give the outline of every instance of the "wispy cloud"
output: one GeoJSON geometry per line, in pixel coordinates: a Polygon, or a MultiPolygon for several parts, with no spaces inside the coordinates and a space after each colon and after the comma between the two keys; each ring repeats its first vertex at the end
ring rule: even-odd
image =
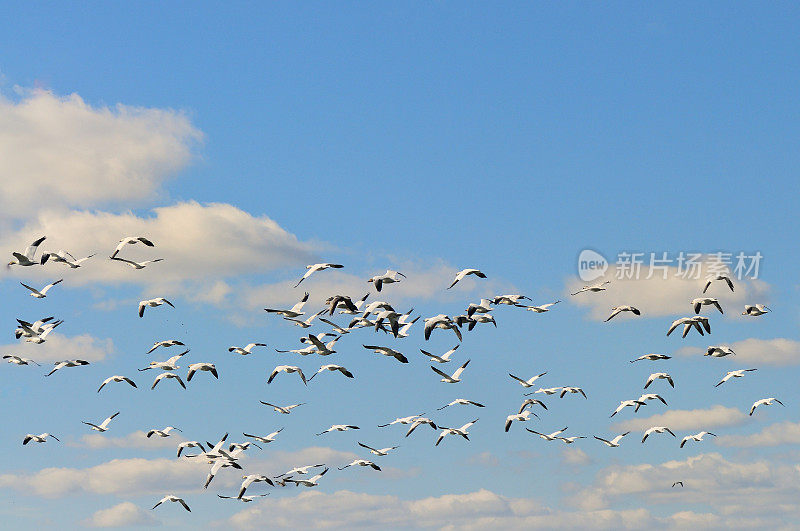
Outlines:
{"type": "Polygon", "coordinates": [[[156,526],[161,524],[151,514],[141,508],[130,502],[123,502],[107,509],[97,510],[92,516],[80,523],[88,527],[108,528],[134,526],[156,526]]]}
{"type": "MultiPolygon", "coordinates": [[[[787,366],[800,364],[800,341],[785,338],[765,339],[751,338],[728,344],[736,354],[727,359],[735,360],[733,361],[755,365],[787,366]]],[[[679,356],[695,356],[705,354],[705,350],[695,347],[684,347],[675,352],[679,356]]]]}
{"type": "Polygon", "coordinates": [[[636,418],[615,423],[611,428],[619,432],[641,430],[645,430],[653,426],[666,426],[673,430],[687,430],[704,429],[722,426],[729,426],[743,423],[748,419],[748,415],[740,410],[720,405],[716,405],[706,409],[684,410],[670,410],[663,413],[641,418],[636,418]]]}

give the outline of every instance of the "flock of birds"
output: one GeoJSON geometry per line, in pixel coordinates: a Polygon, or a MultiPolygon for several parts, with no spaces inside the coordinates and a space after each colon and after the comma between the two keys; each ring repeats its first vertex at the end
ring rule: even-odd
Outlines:
{"type": "MultiPolygon", "coordinates": [[[[336,354],[337,343],[344,337],[361,329],[402,339],[409,337],[420,316],[412,317],[413,309],[401,314],[387,301],[368,301],[370,293],[355,301],[343,294],[330,295],[322,309],[308,315],[304,310],[309,298],[307,291],[291,308],[265,308],[266,312],[305,330],[315,326],[315,320],[331,328],[314,334],[303,332],[301,348],[275,351],[300,356],[327,356],[336,354]],[[348,325],[336,324],[333,315],[347,316],[348,325]]],[[[479,324],[497,324],[492,313],[496,307],[503,305],[538,313],[550,312],[560,301],[536,305],[525,295],[507,294],[469,304],[464,314],[452,316],[441,314],[423,319],[423,336],[427,342],[435,330],[452,334],[459,343],[441,355],[420,349],[421,354],[440,367],[455,361],[465,331],[470,332],[479,324]]],[[[247,442],[228,442],[228,432],[216,442],[184,441],[177,445],[177,457],[208,462],[210,466],[203,488],[207,488],[222,468],[244,469],[239,462],[248,448],[273,443],[282,432],[282,428],[267,435],[242,433],[247,442]]],[[[547,370],[531,376],[509,374],[511,381],[530,391],[505,419],[504,429],[507,433],[515,424],[539,417],[533,408],[548,409],[545,397],[576,395],[587,398],[586,392],[578,386],[538,387],[537,381],[547,375],[547,370]]],[[[274,487],[296,486],[316,487],[330,469],[325,463],[296,466],[280,475],[246,474],[236,495],[219,498],[249,502],[270,493],[245,494],[253,483],[262,483],[274,487]]],[[[703,296],[688,302],[694,313],[673,321],[666,332],[668,336],[683,325],[682,338],[694,329],[700,336],[712,333],[709,317],[700,314],[705,306],[724,313],[719,300],[705,295],[714,282],[721,281],[733,292],[734,284],[729,276],[722,274],[708,278],[702,290],[703,296]]],[[[163,361],[151,361],[141,372],[152,370],[158,372],[151,385],[152,390],[162,381],[171,380],[183,388],[200,372],[219,379],[215,363],[201,362],[189,364],[185,380],[176,372],[182,359],[190,350],[186,349],[163,361]]],[[[433,445],[438,446],[450,435],[469,441],[469,431],[480,419],[475,418],[458,427],[448,427],[420,414],[396,418],[377,427],[382,428],[399,424],[407,426],[406,438],[423,425],[439,433],[433,445]]],[[[82,267],[94,254],[78,259],[66,251],[43,253],[37,261],[36,254],[45,237],[35,240],[24,252],[14,252],[9,266],[42,266],[48,261],[65,264],[72,269],[82,267]]],[[[299,365],[278,364],[270,373],[266,383],[292,375],[305,385],[319,375],[339,373],[340,377],[352,379],[356,371],[335,363],[325,363],[308,378],[299,365]]],[[[46,343],[48,335],[64,321],[46,317],[33,322],[17,319],[16,339],[36,344],[46,343]]],[[[120,239],[109,259],[139,270],[158,262],[160,258],[137,262],[118,256],[129,245],[156,246],[147,237],[135,236],[120,239]]],[[[381,467],[372,459],[385,456],[400,447],[375,448],[359,441],[359,446],[374,456],[370,459],[359,458],[338,468],[364,467],[381,472],[381,467]]],[[[379,341],[367,341],[361,344],[364,349],[402,364],[410,363],[406,354],[379,341]]],[[[459,384],[466,376],[471,359],[467,359],[452,371],[429,366],[443,384],[459,384]]],[[[650,401],[668,402],[659,394],[650,392],[633,399],[621,400],[611,417],[630,407],[636,412],[650,401]]],[[[379,294],[389,284],[403,281],[407,277],[398,271],[388,270],[367,280],[379,294]]],[[[525,429],[545,441],[572,444],[586,435],[565,435],[568,427],[549,433],[525,429]]],[[[316,273],[342,268],[342,264],[320,263],[309,265],[295,287],[316,273]]],[[[140,301],[137,314],[142,318],[147,308],[174,307],[171,301],[160,297],[140,301]]],[[[668,372],[652,372],[643,385],[645,390],[661,381],[674,389],[675,381],[668,372]]],[[[108,386],[118,384],[137,387],[136,381],[125,375],[111,375],[99,384],[98,393],[108,386]]],[[[461,397],[439,407],[437,412],[449,407],[485,408],[479,401],[461,397]]],[[[47,377],[63,369],[89,365],[87,360],[72,359],[55,362],[47,377]]],[[[34,298],[45,299],[62,278],[38,289],[21,282],[34,298]]],[[[462,269],[446,289],[451,289],[468,276],[484,279],[486,275],[478,269],[462,269]]],[[[653,426],[642,433],[641,444],[654,435],[678,436],[667,426],[653,426]]],[[[98,423],[83,421],[91,430],[101,433],[109,431],[118,411],[98,423]]],[[[180,340],[168,339],[155,342],[146,354],[186,345],[180,340]]],[[[266,343],[253,342],[241,347],[231,345],[228,352],[246,357],[266,343]]],[[[610,281],[583,286],[571,296],[601,292],[609,288],[610,281]]],[[[25,434],[22,445],[60,439],[49,433],[25,434]]],[[[277,413],[289,415],[304,402],[282,405],[260,401],[277,413]]],[[[623,313],[639,316],[641,310],[629,305],[613,307],[606,322],[623,313]]],[[[172,426],[146,431],[146,437],[166,438],[181,430],[172,426]]],[[[681,449],[689,442],[698,443],[715,434],[704,430],[681,438],[681,449]]],[[[706,356],[719,357],[735,355],[729,346],[717,345],[708,347],[706,356]]],[[[608,447],[619,448],[630,431],[611,438],[592,436],[608,447]]],[[[727,372],[714,387],[757,370],[745,368],[727,372]]],[[[191,510],[185,499],[169,493],[158,501],[153,509],[166,502],[178,503],[187,511],[191,510]]],[[[354,424],[334,424],[315,435],[361,429],[354,424]]],[[[746,305],[743,315],[759,316],[771,311],[765,305],[746,305]]],[[[15,365],[40,365],[32,359],[10,354],[2,357],[15,365]]],[[[758,407],[783,403],[774,396],[755,401],[748,414],[753,415],[758,407]]],[[[669,360],[670,355],[646,354],[629,362],[669,360]]],[[[683,485],[683,481],[676,481],[672,486],[683,485]]]]}

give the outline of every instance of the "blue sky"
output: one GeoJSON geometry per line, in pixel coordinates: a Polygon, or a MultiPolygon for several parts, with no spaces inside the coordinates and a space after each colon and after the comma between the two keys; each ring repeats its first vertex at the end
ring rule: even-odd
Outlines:
{"type": "Polygon", "coordinates": [[[9,254],[45,234],[44,250],[98,255],[74,271],[59,264],[0,271],[8,335],[0,350],[49,362],[83,356],[93,363],[43,378],[44,368],[3,365],[1,393],[7,404],[0,491],[10,526],[196,526],[210,522],[247,528],[270,516],[274,525],[445,527],[628,526],[796,526],[800,516],[789,501],[799,494],[796,369],[800,362],[794,235],[798,128],[797,7],[790,4],[567,5],[415,3],[377,8],[360,4],[169,3],[145,8],[100,3],[9,6],[0,24],[0,137],[0,240],[9,254]],[[298,348],[301,330],[261,309],[294,304],[306,288],[312,293],[307,313],[335,292],[389,302],[422,317],[459,313],[482,297],[518,291],[541,303],[564,300],[545,315],[502,306],[493,311],[499,327],[477,325],[446,370],[472,359],[461,384],[440,384],[418,348],[440,353],[455,345],[453,333],[438,331],[425,343],[419,321],[403,341],[357,330],[338,341],[336,359],[278,354],[273,349],[298,348]],[[594,248],[613,262],[618,252],[757,252],[764,256],[758,279],[743,280],[732,294],[718,282],[709,291],[723,303],[724,317],[703,309],[712,320],[713,336],[664,337],[671,320],[690,314],[689,300],[700,295],[702,281],[616,281],[604,293],[575,295],[578,253],[594,248]],[[203,493],[204,470],[173,459],[179,437],[214,442],[226,431],[238,442],[242,431],[268,433],[285,425],[285,431],[263,451],[247,451],[245,470],[273,475],[312,459],[340,467],[362,453],[355,442],[402,447],[379,461],[385,472],[333,469],[315,489],[252,489],[271,496],[247,505],[215,497],[236,491],[238,474],[225,469],[203,493]],[[144,355],[154,341],[175,337],[192,348],[184,363],[215,362],[221,379],[199,373],[185,392],[168,381],[149,391],[154,374],[135,370],[176,353],[175,349],[144,355]],[[524,391],[506,373],[527,377],[548,370],[541,386],[581,385],[590,397],[549,398],[540,418],[502,432],[503,418],[517,409],[524,391]],[[449,437],[434,449],[435,433],[424,426],[406,440],[403,428],[375,429],[376,424],[422,411],[447,427],[480,417],[468,442],[449,437]],[[706,429],[721,436],[681,449],[671,437],[640,442],[642,429],[629,424],[670,412],[678,437],[706,429]],[[607,419],[620,400],[637,397],[649,373],[664,370],[673,375],[677,389],[653,385],[668,400],[607,419]],[[65,320],[44,345],[19,345],[10,334],[16,318],[34,320],[49,314],[65,320]],[[306,388],[288,374],[266,386],[267,373],[282,363],[301,365],[310,375],[323,363],[342,363],[357,375],[353,381],[323,373],[306,388]],[[122,269],[104,259],[120,237],[142,233],[157,242],[154,249],[129,246],[123,253],[136,259],[165,258],[141,271],[122,269]],[[569,446],[533,438],[523,427],[592,437],[635,429],[616,450],[589,438],[569,446]],[[376,342],[400,348],[412,361],[406,367],[369,353],[360,344],[376,342]],[[394,267],[409,277],[377,294],[366,279],[394,267]],[[306,265],[319,261],[343,263],[342,271],[323,271],[293,290],[306,265]],[[134,316],[139,299],[166,295],[177,307],[148,309],[143,320],[134,316]],[[445,290],[457,270],[478,267],[489,276],[445,290]],[[260,406],[258,400],[309,403],[286,417],[260,406]],[[40,286],[63,277],[45,300],[30,299],[18,281],[40,286]],[[171,491],[188,499],[191,515],[171,504],[150,512],[156,500],[171,491]],[[91,437],[81,421],[99,421],[119,409],[111,431],[91,437]],[[130,375],[140,387],[95,390],[111,374],[130,375]],[[172,424],[184,432],[158,442],[135,432],[172,424]],[[712,344],[732,344],[738,356],[712,360],[699,354],[712,344]],[[434,409],[461,395],[487,404],[485,409],[434,409]],[[229,354],[226,347],[262,340],[269,346],[245,358],[229,354]],[[63,442],[21,447],[25,433],[55,433],[63,442]],[[616,304],[634,304],[643,314],[601,322],[616,304]],[[766,303],[774,312],[754,319],[738,316],[745,304],[766,303]],[[753,366],[760,370],[714,389],[726,371],[753,366]],[[356,423],[361,431],[313,436],[333,423],[356,423]],[[786,403],[746,414],[754,400],[774,395],[786,403]],[[669,362],[627,362],[650,351],[675,355],[669,362]],[[745,511],[742,490],[750,489],[761,507],[745,511]],[[669,486],[681,478],[687,485],[680,493],[669,486]]]}

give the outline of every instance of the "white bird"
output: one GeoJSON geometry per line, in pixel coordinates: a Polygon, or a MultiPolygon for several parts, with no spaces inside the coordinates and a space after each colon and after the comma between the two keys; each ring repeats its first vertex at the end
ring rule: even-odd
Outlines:
{"type": "Polygon", "coordinates": [[[306,292],[301,300],[288,310],[284,309],[275,309],[265,308],[265,311],[269,313],[276,313],[286,318],[295,318],[303,315],[302,309],[307,301],[310,293],[306,292]]]}
{"type": "Polygon", "coordinates": [[[262,494],[242,496],[235,497],[231,496],[226,496],[219,494],[216,495],[222,499],[235,499],[239,500],[243,502],[252,502],[255,498],[268,496],[271,493],[262,493],[262,494]]]}
{"type": "Polygon", "coordinates": [[[384,274],[380,275],[374,276],[367,281],[373,284],[378,292],[381,292],[383,285],[388,284],[400,282],[400,277],[407,278],[405,275],[397,271],[391,270],[387,270],[384,274]]]}
{"type": "Polygon", "coordinates": [[[329,268],[337,268],[335,269],[343,268],[343,265],[330,263],[319,263],[306,266],[307,271],[294,287],[298,287],[302,281],[308,278],[314,273],[318,271],[322,271],[329,268]]]}
{"type": "Polygon", "coordinates": [[[554,387],[550,388],[540,388],[534,392],[532,393],[526,393],[526,396],[530,394],[533,394],[542,393],[546,395],[551,395],[560,393],[563,388],[564,387],[554,387]]]}
{"type": "Polygon", "coordinates": [[[439,315],[429,318],[424,319],[425,324],[424,329],[424,334],[425,340],[429,340],[432,331],[437,328],[444,329],[452,329],[460,341],[462,340],[462,335],[458,326],[451,318],[444,314],[439,314],[439,315]]]}
{"type": "Polygon", "coordinates": [[[704,335],[704,329],[707,333],[711,333],[711,329],[709,319],[705,317],[697,315],[697,316],[686,317],[675,320],[671,325],[667,333],[668,337],[679,325],[684,325],[684,329],[682,335],[684,339],[691,328],[695,328],[701,336],[704,335]]]}
{"type": "Polygon", "coordinates": [[[466,316],[458,316],[456,319],[457,324],[460,326],[467,322],[469,323],[468,328],[471,332],[478,323],[491,323],[497,328],[497,324],[493,316],[489,314],[477,314],[473,316],[475,317],[469,318],[466,316]]]}
{"type": "Polygon", "coordinates": [[[435,361],[439,363],[447,363],[452,360],[450,358],[455,351],[459,348],[460,344],[459,344],[443,354],[442,356],[438,356],[431,353],[422,349],[419,350],[426,356],[429,357],[431,361],[435,361]]]}
{"type": "Polygon", "coordinates": [[[47,374],[44,376],[49,376],[61,369],[67,367],[75,367],[79,366],[88,365],[90,362],[83,360],[76,359],[74,360],[67,360],[56,362],[54,364],[54,368],[47,374]]]}
{"type": "Polygon", "coordinates": [[[558,436],[569,428],[566,427],[550,434],[546,434],[527,428],[526,430],[537,435],[541,438],[547,441],[554,441],[560,438],[558,436]]]}
{"type": "Polygon", "coordinates": [[[644,360],[653,361],[671,359],[671,356],[660,354],[647,354],[639,357],[633,360],[630,360],[630,363],[633,363],[637,361],[642,361],[644,360]]]}
{"type": "Polygon", "coordinates": [[[174,308],[174,305],[169,301],[162,297],[146,300],[140,301],[138,307],[138,313],[140,318],[143,317],[144,313],[146,307],[157,307],[166,304],[174,308]]]}
{"type": "Polygon", "coordinates": [[[530,416],[532,415],[539,418],[535,413],[528,409],[527,409],[517,414],[513,414],[506,417],[505,427],[504,428],[505,432],[508,432],[514,420],[515,421],[519,421],[521,422],[529,420],[530,416]]]}
{"type": "MultiPolygon", "coordinates": [[[[34,261],[35,254],[39,246],[47,237],[41,237],[33,242],[32,244],[27,247],[24,253],[12,252],[14,259],[6,265],[9,267],[13,265],[28,266],[38,265],[38,263],[34,261]]],[[[42,264],[47,260],[43,258],[42,264]]]]}
{"type": "Polygon", "coordinates": [[[168,426],[160,430],[156,429],[150,429],[146,434],[147,439],[155,435],[160,436],[158,437],[164,438],[170,436],[170,432],[174,430],[174,431],[183,432],[180,429],[172,426],[168,426]]]}
{"type": "Polygon", "coordinates": [[[754,305],[746,305],[745,309],[742,313],[742,315],[758,316],[763,315],[771,311],[769,308],[762,304],[758,304],[754,305]]]}
{"type": "Polygon", "coordinates": [[[296,366],[280,365],[275,367],[275,368],[270,375],[267,382],[269,385],[276,376],[276,375],[282,372],[289,374],[290,373],[297,373],[300,377],[304,384],[307,385],[307,381],[302,369],[296,366]]]}
{"type": "Polygon", "coordinates": [[[724,357],[730,355],[735,355],[735,353],[730,346],[709,346],[705,355],[703,356],[718,357],[724,357]]]}
{"type": "Polygon", "coordinates": [[[364,305],[366,300],[370,295],[370,293],[366,293],[358,302],[353,303],[353,308],[340,308],[339,313],[342,314],[349,314],[353,315],[361,312],[361,309],[364,305]]]}
{"type": "Polygon", "coordinates": [[[11,363],[19,365],[28,365],[32,363],[40,367],[40,364],[31,359],[22,357],[15,355],[4,355],[2,359],[6,359],[8,363],[11,363]]]}
{"type": "Polygon", "coordinates": [[[752,406],[748,415],[752,416],[756,408],[763,405],[771,405],[775,402],[783,406],[785,405],[781,401],[773,397],[761,399],[755,402],[752,406]]]}
{"type": "Polygon", "coordinates": [[[457,405],[471,405],[482,408],[486,406],[477,402],[462,398],[458,398],[447,404],[446,404],[436,410],[442,410],[450,406],[457,405]]]}
{"type": "Polygon", "coordinates": [[[715,385],[716,388],[721,385],[727,381],[732,378],[743,378],[746,372],[756,371],[757,369],[753,368],[751,369],[743,369],[731,371],[727,372],[720,382],[715,385]]]}
{"type": "Polygon", "coordinates": [[[294,474],[303,475],[308,474],[310,469],[315,468],[324,467],[324,464],[317,464],[313,465],[307,465],[294,468],[275,477],[280,477],[289,476],[296,475],[294,474]]]}
{"type": "Polygon", "coordinates": [[[672,378],[668,373],[662,372],[658,372],[656,373],[652,373],[648,378],[644,387],[644,389],[647,389],[651,383],[658,379],[665,379],[673,389],[675,387],[674,382],[672,378]]]}
{"type": "Polygon", "coordinates": [[[148,239],[144,237],[140,237],[128,236],[120,239],[118,244],[110,257],[111,259],[115,258],[125,245],[131,245],[141,243],[149,247],[154,247],[154,244],[148,239]]]}
{"type": "Polygon", "coordinates": [[[409,428],[405,436],[407,437],[419,426],[425,424],[430,426],[434,430],[438,429],[437,425],[430,419],[421,416],[414,419],[409,428]]]}
{"type": "Polygon", "coordinates": [[[191,381],[192,378],[197,371],[204,371],[209,372],[218,380],[218,373],[214,364],[212,363],[200,362],[202,363],[195,363],[188,366],[187,381],[191,381]]]}
{"type": "Polygon", "coordinates": [[[702,431],[698,433],[693,435],[688,435],[683,438],[680,444],[680,448],[683,448],[686,442],[690,440],[701,442],[705,435],[710,435],[716,437],[716,435],[710,432],[702,431]]]}
{"type": "Polygon", "coordinates": [[[508,295],[504,295],[496,296],[491,300],[494,305],[503,305],[518,306],[520,300],[533,300],[528,297],[523,295],[515,294],[508,295]]]}
{"type": "Polygon", "coordinates": [[[454,371],[454,373],[450,376],[436,368],[431,365],[431,369],[442,377],[441,382],[448,383],[457,383],[462,381],[460,377],[463,372],[471,360],[467,360],[464,364],[454,371]]]}
{"type": "Polygon", "coordinates": [[[476,419],[468,423],[459,428],[447,428],[441,427],[443,431],[440,434],[434,446],[438,446],[442,440],[446,435],[459,435],[468,441],[469,441],[468,433],[468,429],[480,419],[476,419]]]}
{"type": "Polygon", "coordinates": [[[473,275],[483,279],[487,278],[485,274],[480,271],[481,270],[468,268],[462,270],[457,273],[453,282],[447,289],[449,289],[469,275],[473,275]]]}
{"type": "Polygon", "coordinates": [[[641,311],[632,306],[626,305],[622,305],[624,306],[619,306],[612,308],[612,312],[609,317],[605,321],[607,322],[617,315],[623,312],[630,312],[637,316],[641,315],[641,311]]]}
{"type": "Polygon", "coordinates": [[[353,429],[361,429],[357,426],[353,425],[333,425],[325,430],[321,432],[316,434],[318,436],[327,433],[335,431],[347,431],[353,429]]]}
{"type": "Polygon", "coordinates": [[[137,388],[136,384],[130,379],[124,376],[114,375],[104,380],[101,385],[97,390],[98,394],[102,388],[107,384],[111,382],[126,382],[132,386],[132,387],[137,388]]]}
{"type": "Polygon", "coordinates": [[[205,449],[201,443],[196,441],[187,441],[181,442],[178,446],[177,453],[177,457],[180,457],[184,449],[188,448],[199,447],[205,453],[205,449]]]}
{"type": "Polygon", "coordinates": [[[636,412],[640,406],[646,405],[646,403],[642,401],[636,400],[623,400],[613,413],[609,416],[612,417],[621,411],[626,407],[635,407],[636,412]]]}
{"type": "Polygon", "coordinates": [[[405,417],[401,418],[397,418],[394,420],[386,424],[378,425],[379,428],[385,427],[396,424],[410,424],[414,422],[418,418],[425,414],[421,414],[405,417]]]}
{"type": "Polygon", "coordinates": [[[520,305],[528,311],[539,313],[543,313],[549,311],[551,307],[561,302],[562,301],[558,300],[554,302],[536,306],[530,305],[532,306],[528,306],[520,305]]]}
{"type": "Polygon", "coordinates": [[[612,439],[608,440],[595,436],[593,437],[598,440],[599,440],[605,444],[610,447],[620,447],[620,441],[631,432],[629,431],[622,434],[618,435],[612,439]]]}
{"type": "Polygon", "coordinates": [[[176,379],[179,384],[186,390],[186,385],[182,380],[179,375],[171,372],[163,372],[156,377],[151,387],[151,390],[155,389],[156,385],[162,380],[171,378],[176,379]]]}
{"type": "Polygon", "coordinates": [[[257,482],[263,482],[269,485],[274,487],[274,484],[270,478],[264,475],[256,474],[249,474],[251,475],[242,476],[243,481],[240,487],[237,497],[242,498],[246,490],[252,483],[257,482]]]}
{"type": "Polygon", "coordinates": [[[586,399],[588,398],[582,388],[566,386],[567,387],[563,387],[558,397],[563,398],[567,393],[576,394],[581,394],[586,399]]]}
{"type": "Polygon", "coordinates": [[[187,511],[191,512],[191,510],[183,499],[173,495],[167,495],[156,503],[151,510],[154,509],[160,505],[165,502],[176,502],[181,504],[187,511]]]}
{"type": "Polygon", "coordinates": [[[183,352],[174,356],[170,357],[168,360],[161,362],[154,361],[150,362],[149,366],[138,370],[143,371],[151,369],[160,369],[168,371],[176,370],[180,368],[177,364],[178,360],[183,356],[189,352],[189,348],[183,352]]]}
{"type": "Polygon", "coordinates": [[[470,303],[467,309],[467,316],[471,318],[475,313],[489,313],[492,309],[492,300],[482,298],[478,304],[470,303]]]}
{"type": "Polygon", "coordinates": [[[585,292],[596,292],[603,291],[608,289],[604,286],[611,283],[611,281],[605,281],[600,283],[592,285],[586,285],[578,291],[570,294],[573,296],[585,292]]]}
{"type": "Polygon", "coordinates": [[[369,450],[373,454],[377,456],[386,456],[391,451],[398,448],[400,446],[396,446],[379,449],[374,448],[364,444],[358,441],[358,445],[369,450]]]}
{"type": "Polygon", "coordinates": [[[262,346],[266,347],[266,344],[262,343],[248,343],[244,348],[233,346],[229,347],[227,351],[242,355],[247,355],[252,353],[252,349],[258,346],[262,346]]]}
{"type": "Polygon", "coordinates": [[[47,438],[51,437],[56,440],[60,442],[60,440],[55,436],[51,434],[47,433],[43,433],[39,435],[29,434],[28,433],[25,437],[23,441],[23,445],[27,445],[31,441],[38,443],[46,443],[47,438]]]}
{"type": "Polygon", "coordinates": [[[313,487],[318,485],[318,482],[322,477],[329,469],[325,468],[321,473],[311,478],[307,479],[295,479],[287,478],[286,481],[290,481],[296,484],[297,486],[302,485],[306,487],[313,487]]]}
{"type": "Polygon", "coordinates": [[[519,413],[522,413],[523,410],[528,407],[532,407],[534,405],[540,405],[543,409],[547,410],[547,406],[541,401],[536,399],[528,398],[523,401],[519,409],[519,413]]]}
{"type": "Polygon", "coordinates": [[[401,318],[399,322],[401,326],[398,331],[396,337],[399,338],[405,338],[409,336],[409,331],[412,326],[419,320],[420,316],[415,317],[413,320],[404,323],[403,320],[404,314],[401,318]]]}
{"type": "Polygon", "coordinates": [[[556,439],[560,440],[566,444],[572,444],[578,439],[588,438],[584,436],[571,436],[569,437],[557,437],[556,439]]]}
{"type": "Polygon", "coordinates": [[[153,344],[153,345],[147,353],[148,354],[160,347],[164,347],[166,348],[177,345],[184,346],[186,345],[182,342],[174,339],[159,341],[153,344]]]}
{"type": "Polygon", "coordinates": [[[353,374],[343,366],[332,364],[327,364],[322,366],[321,366],[319,370],[311,376],[308,380],[311,381],[316,375],[321,373],[325,371],[337,371],[344,375],[345,377],[350,378],[354,378],[353,374]]]}
{"type": "Polygon", "coordinates": [[[520,383],[524,388],[528,388],[532,387],[534,382],[543,376],[547,374],[547,371],[539,374],[532,377],[527,380],[524,380],[510,373],[509,374],[510,377],[520,383]]]}
{"type": "Polygon", "coordinates": [[[259,436],[251,434],[244,433],[242,434],[246,437],[252,438],[259,442],[266,443],[274,442],[277,436],[285,428],[280,428],[280,429],[271,433],[266,436],[259,436]]]}
{"type": "Polygon", "coordinates": [[[719,303],[718,299],[714,298],[696,298],[691,301],[690,305],[694,308],[695,314],[699,314],[702,306],[705,305],[711,305],[717,308],[721,314],[724,314],[722,307],[719,303]]]}
{"type": "MultiPolygon", "coordinates": [[[[238,469],[242,469],[241,465],[237,464],[236,462],[229,458],[223,457],[213,461],[213,464],[207,476],[204,486],[206,489],[210,483],[216,475],[222,468],[229,467],[238,469]]],[[[224,451],[220,453],[224,453],[224,451]]]]}
{"type": "Polygon", "coordinates": [[[24,283],[20,282],[21,285],[31,291],[30,296],[32,297],[41,299],[46,297],[46,293],[54,286],[62,282],[63,278],[49,284],[38,290],[24,283]]]}
{"type": "Polygon", "coordinates": [[[718,274],[716,275],[712,275],[707,277],[705,285],[702,292],[705,293],[713,282],[718,280],[722,280],[726,282],[732,293],[734,290],[734,286],[732,280],[728,275],[722,274],[718,274]]]}
{"type": "Polygon", "coordinates": [[[111,420],[115,418],[121,412],[116,412],[116,413],[106,418],[101,424],[97,425],[89,422],[83,421],[83,423],[90,426],[93,431],[105,432],[109,429],[108,427],[111,420]]]}
{"type": "Polygon", "coordinates": [[[42,264],[46,263],[48,259],[53,262],[64,263],[73,269],[81,267],[82,263],[95,255],[95,253],[91,254],[80,259],[76,259],[72,254],[64,250],[60,250],[55,253],[48,253],[43,255],[41,261],[42,264]]]}
{"type": "Polygon", "coordinates": [[[655,426],[657,427],[652,427],[645,431],[644,435],[641,442],[644,443],[648,436],[654,433],[665,433],[665,432],[670,434],[674,437],[676,437],[674,433],[668,428],[663,426],[655,426]]]}
{"type": "Polygon", "coordinates": [[[368,466],[372,468],[377,471],[381,471],[381,469],[378,465],[371,461],[363,459],[357,459],[352,462],[348,464],[343,467],[339,467],[338,470],[343,470],[351,466],[361,466],[366,467],[368,466]]]}
{"type": "Polygon", "coordinates": [[[259,401],[263,404],[268,406],[273,407],[274,411],[284,414],[290,414],[292,409],[304,405],[305,403],[294,404],[286,406],[280,406],[269,403],[263,401],[259,401]]]}
{"type": "Polygon", "coordinates": [[[31,337],[39,334],[44,331],[47,327],[56,326],[63,321],[50,322],[56,317],[51,316],[36,321],[32,323],[18,319],[16,320],[20,326],[15,329],[15,338],[19,339],[22,337],[31,337]]]}
{"type": "Polygon", "coordinates": [[[390,357],[394,358],[401,363],[408,363],[408,359],[403,354],[396,350],[387,347],[371,345],[361,345],[366,349],[371,350],[377,354],[381,354],[390,357]]]}
{"type": "Polygon", "coordinates": [[[112,257],[111,260],[118,261],[124,263],[132,268],[136,270],[140,270],[144,268],[150,264],[159,262],[164,260],[160,258],[138,262],[131,260],[121,258],[117,257],[112,257]]]}
{"type": "Polygon", "coordinates": [[[652,393],[650,394],[643,394],[634,402],[637,402],[634,411],[638,411],[639,407],[645,403],[649,400],[657,400],[661,401],[664,405],[668,405],[664,398],[657,394],[652,393]]]}

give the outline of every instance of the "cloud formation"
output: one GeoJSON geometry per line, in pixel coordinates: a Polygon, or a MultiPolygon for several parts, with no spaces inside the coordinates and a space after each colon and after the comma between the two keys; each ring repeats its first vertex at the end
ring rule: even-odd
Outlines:
{"type": "Polygon", "coordinates": [[[89,527],[108,528],[134,526],[155,526],[161,524],[151,514],[141,508],[130,502],[123,502],[112,507],[95,512],[91,517],[83,521],[82,524],[89,527]]]}
{"type": "Polygon", "coordinates": [[[681,430],[689,431],[741,424],[748,419],[748,415],[740,410],[720,405],[716,405],[706,409],[682,410],[670,410],[663,413],[641,418],[635,418],[615,423],[611,428],[619,432],[645,430],[653,426],[668,426],[672,431],[681,430]]]}
{"type": "MultiPolygon", "coordinates": [[[[800,365],[800,341],[784,338],[765,339],[750,338],[728,344],[736,354],[731,359],[741,363],[757,365],[785,366],[800,365]]],[[[695,347],[684,347],[675,352],[680,356],[695,356],[705,354],[705,350],[695,347]]]]}

